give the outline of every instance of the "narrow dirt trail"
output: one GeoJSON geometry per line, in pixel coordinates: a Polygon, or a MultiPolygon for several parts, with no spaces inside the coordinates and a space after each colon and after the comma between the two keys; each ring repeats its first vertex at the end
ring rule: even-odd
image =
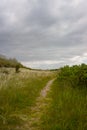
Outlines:
{"type": "Polygon", "coordinates": [[[27,130],[40,130],[41,118],[44,113],[45,115],[46,110],[46,106],[50,105],[49,104],[49,100],[51,100],[47,97],[49,90],[50,92],[50,87],[55,79],[51,79],[53,80],[50,80],[42,90],[41,89],[40,96],[36,99],[36,103],[35,106],[31,108],[31,113],[30,117],[31,117],[29,121],[26,125],[27,130]]]}

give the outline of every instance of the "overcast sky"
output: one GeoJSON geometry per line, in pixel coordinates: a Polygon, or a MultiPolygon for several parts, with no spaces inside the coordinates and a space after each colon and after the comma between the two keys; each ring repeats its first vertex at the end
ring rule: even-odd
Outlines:
{"type": "Polygon", "coordinates": [[[68,64],[70,65],[74,64],[87,63],[87,0],[4,0],[0,1],[0,54],[3,54],[9,57],[15,57],[25,65],[29,66],[29,67],[46,69],[49,68],[57,68],[64,65],[68,64]]]}

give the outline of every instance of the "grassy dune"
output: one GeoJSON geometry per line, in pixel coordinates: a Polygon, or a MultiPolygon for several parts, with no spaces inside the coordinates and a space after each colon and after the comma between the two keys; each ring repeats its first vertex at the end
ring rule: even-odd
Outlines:
{"type": "MultiPolygon", "coordinates": [[[[37,97],[39,97],[41,91],[46,85],[49,80],[53,79],[57,76],[55,72],[53,71],[38,71],[34,70],[20,69],[20,73],[15,73],[14,69],[8,68],[10,69],[1,69],[0,72],[0,130],[29,130],[29,126],[29,125],[26,124],[29,123],[32,114],[31,113],[31,108],[35,108],[35,105],[37,101],[37,97]],[[28,127],[24,126],[27,125],[28,127]],[[24,129],[27,128],[28,128],[28,129],[24,129]]],[[[42,102],[40,102],[41,109],[39,113],[41,114],[38,124],[38,128],[36,123],[33,127],[36,130],[87,130],[87,88],[85,87],[80,88],[78,87],[71,87],[69,83],[65,80],[56,79],[53,83],[51,87],[51,89],[47,94],[46,98],[44,100],[45,107],[42,106],[44,106],[42,102]]],[[[35,119],[39,119],[36,115],[35,119]]],[[[37,115],[38,111],[35,111],[37,115]]],[[[39,106],[36,107],[39,108],[39,106]]],[[[32,124],[34,123],[33,121],[32,124]]]]}
{"type": "Polygon", "coordinates": [[[21,69],[20,72],[21,73],[15,73],[15,70],[13,69],[2,69],[4,70],[0,70],[0,130],[4,130],[17,129],[17,127],[25,122],[29,119],[30,113],[30,109],[35,103],[36,97],[38,97],[41,90],[46,84],[48,80],[50,80],[53,76],[53,72],[47,71],[34,71],[25,69],[21,69]]]}

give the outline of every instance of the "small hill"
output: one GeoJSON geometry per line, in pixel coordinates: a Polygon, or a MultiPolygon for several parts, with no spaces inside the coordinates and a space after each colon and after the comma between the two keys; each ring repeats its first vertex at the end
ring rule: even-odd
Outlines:
{"type": "Polygon", "coordinates": [[[14,58],[8,58],[5,56],[0,54],[0,67],[16,67],[18,64],[21,68],[22,67],[24,66],[14,58]]]}
{"type": "Polygon", "coordinates": [[[0,58],[6,58],[6,56],[5,56],[1,54],[0,53],[0,58]]]}

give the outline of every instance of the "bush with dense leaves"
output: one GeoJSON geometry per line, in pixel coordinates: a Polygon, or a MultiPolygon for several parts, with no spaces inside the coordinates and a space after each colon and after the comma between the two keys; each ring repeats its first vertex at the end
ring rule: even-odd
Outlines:
{"type": "Polygon", "coordinates": [[[67,66],[64,66],[64,67],[60,69],[60,73],[58,75],[58,80],[65,82],[63,83],[68,83],[73,87],[77,87],[75,86],[82,87],[87,87],[87,65],[83,64],[79,65],[75,65],[71,67],[67,66]]]}

